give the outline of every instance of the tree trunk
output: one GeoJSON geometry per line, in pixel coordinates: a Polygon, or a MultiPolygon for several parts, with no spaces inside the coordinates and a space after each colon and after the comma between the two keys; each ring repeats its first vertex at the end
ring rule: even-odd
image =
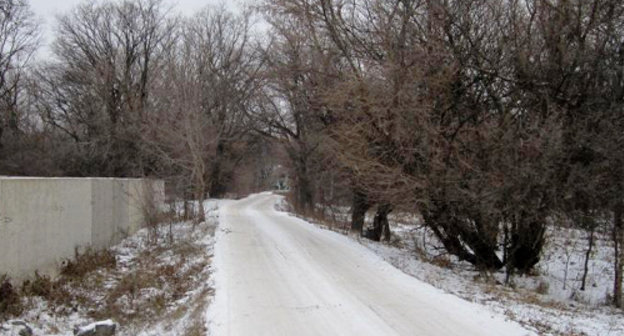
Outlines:
{"type": "Polygon", "coordinates": [[[370,239],[374,241],[380,241],[382,237],[387,241],[389,240],[390,236],[388,217],[388,215],[392,210],[391,205],[387,204],[383,204],[378,207],[375,217],[374,216],[373,228],[367,232],[365,236],[370,239]]]}
{"type": "Polygon", "coordinates": [[[352,214],[351,219],[351,233],[361,235],[364,223],[365,217],[367,211],[370,207],[367,196],[363,193],[356,190],[353,194],[352,214]]]}
{"type": "Polygon", "coordinates": [[[509,224],[504,222],[503,227],[503,261],[502,259],[504,266],[505,264],[505,284],[508,286],[513,275],[513,266],[512,268],[508,261],[509,260],[508,256],[509,236],[509,224]]]}
{"type": "Polygon", "coordinates": [[[220,198],[224,196],[226,189],[226,184],[223,177],[222,170],[222,163],[224,152],[225,151],[223,142],[219,141],[216,147],[216,151],[214,160],[212,166],[212,170],[210,176],[210,186],[209,193],[210,197],[216,198],[220,198]]]}
{"type": "Polygon", "coordinates": [[[536,218],[530,218],[534,215],[524,214],[519,214],[512,228],[511,237],[511,242],[508,253],[509,261],[514,268],[522,274],[526,274],[539,262],[542,249],[544,242],[545,227],[543,218],[539,216],[536,218]]]}
{"type": "Polygon", "coordinates": [[[16,109],[16,106],[17,102],[15,101],[13,102],[12,102],[8,109],[8,116],[9,114],[7,126],[9,130],[16,134],[20,131],[19,125],[19,121],[16,109]]]}
{"type": "Polygon", "coordinates": [[[294,169],[295,176],[293,190],[295,194],[295,203],[294,205],[296,212],[303,214],[309,215],[314,208],[313,204],[314,202],[314,192],[312,183],[310,179],[308,165],[308,158],[304,155],[297,152],[290,153],[290,157],[295,166],[294,169]]]}
{"type": "Polygon", "coordinates": [[[429,211],[423,212],[423,217],[425,221],[425,225],[431,229],[436,237],[441,241],[446,251],[462,260],[466,261],[474,265],[476,264],[476,257],[466,249],[457,235],[447,229],[451,226],[448,222],[450,220],[448,214],[447,207],[439,204],[435,208],[429,211]]]}
{"type": "Polygon", "coordinates": [[[622,250],[624,242],[624,229],[622,219],[622,214],[623,206],[621,202],[618,202],[614,208],[614,223],[613,230],[614,252],[614,268],[615,272],[614,287],[614,293],[613,297],[615,306],[619,308],[623,308],[622,293],[622,275],[624,258],[624,254],[622,250]]]}
{"type": "Polygon", "coordinates": [[[483,270],[497,270],[504,266],[496,252],[497,245],[493,244],[487,239],[482,239],[478,231],[474,228],[467,225],[465,217],[457,214],[457,211],[450,205],[444,202],[438,201],[435,207],[429,211],[423,212],[425,223],[442,243],[447,251],[451,254],[457,256],[460,260],[464,260],[483,270]]]}
{"type": "Polygon", "coordinates": [[[586,280],[589,268],[588,265],[591,255],[594,243],[595,228],[594,224],[589,227],[590,233],[589,231],[588,244],[588,248],[585,255],[584,265],[584,269],[582,277],[582,282],[580,290],[584,291],[586,286],[586,280]]]}
{"type": "Polygon", "coordinates": [[[206,190],[202,187],[198,187],[196,193],[196,197],[198,204],[198,210],[196,222],[200,223],[206,220],[204,205],[203,207],[204,195],[204,190],[206,190]]]}
{"type": "Polygon", "coordinates": [[[462,243],[469,247],[476,260],[474,264],[479,270],[497,270],[503,267],[503,264],[496,252],[497,247],[496,243],[483,236],[482,233],[465,224],[466,220],[454,219],[448,229],[450,231],[456,231],[462,243]]]}
{"type": "Polygon", "coordinates": [[[387,218],[388,214],[392,211],[392,208],[390,208],[390,209],[386,215],[385,217],[385,221],[384,223],[382,237],[383,241],[388,242],[390,242],[391,238],[391,232],[388,219],[387,218]]]}
{"type": "Polygon", "coordinates": [[[311,184],[307,175],[305,172],[301,172],[297,178],[297,184],[296,188],[297,196],[297,202],[296,206],[298,211],[304,214],[310,214],[313,209],[313,198],[312,193],[311,184]]]}
{"type": "Polygon", "coordinates": [[[189,220],[191,217],[191,208],[189,200],[185,198],[184,202],[183,203],[183,220],[189,220]]]}
{"type": "Polygon", "coordinates": [[[196,218],[193,223],[200,223],[206,220],[204,205],[203,207],[205,195],[208,185],[203,178],[201,174],[196,175],[196,181],[194,187],[194,199],[198,202],[196,218]]]}

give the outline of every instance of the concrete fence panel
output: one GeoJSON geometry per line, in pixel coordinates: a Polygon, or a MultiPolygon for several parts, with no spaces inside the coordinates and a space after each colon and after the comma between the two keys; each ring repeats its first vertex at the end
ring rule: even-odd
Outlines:
{"type": "Polygon", "coordinates": [[[55,275],[62,261],[73,257],[76,249],[92,247],[100,250],[118,242],[126,235],[134,233],[144,224],[144,206],[150,199],[159,202],[164,200],[164,182],[157,180],[134,179],[92,178],[36,178],[0,177],[0,274],[5,273],[18,280],[31,276],[36,270],[42,274],[55,275]]]}
{"type": "Polygon", "coordinates": [[[118,221],[122,219],[118,214],[119,210],[115,209],[120,205],[115,204],[116,192],[114,186],[116,182],[102,179],[91,180],[92,189],[90,201],[92,209],[91,222],[91,246],[97,249],[101,249],[110,246],[110,244],[115,242],[114,237],[116,231],[119,224],[118,221]]]}

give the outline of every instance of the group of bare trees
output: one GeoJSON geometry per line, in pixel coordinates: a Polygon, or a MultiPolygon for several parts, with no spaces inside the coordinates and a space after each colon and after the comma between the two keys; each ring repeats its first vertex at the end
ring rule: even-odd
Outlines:
{"type": "Polygon", "coordinates": [[[374,230],[364,233],[378,240],[387,228],[387,216],[395,207],[419,212],[448,252],[483,269],[505,269],[526,274],[539,261],[548,222],[561,215],[592,234],[600,218],[608,217],[615,245],[615,303],[621,306],[622,240],[622,183],[624,160],[624,5],[619,1],[600,0],[464,1],[410,0],[385,1],[371,0],[284,0],[267,2],[261,9],[266,13],[273,30],[269,70],[274,77],[265,94],[273,97],[271,106],[263,114],[267,131],[281,132],[289,142],[299,208],[304,211],[320,200],[322,184],[310,185],[305,179],[321,174],[329,166],[338,170],[344,186],[352,191],[352,229],[361,233],[365,211],[376,205],[374,230]]]}
{"type": "MultiPolygon", "coordinates": [[[[86,1],[58,17],[55,26],[56,35],[49,49],[44,49],[36,60],[31,58],[37,47],[39,30],[25,0],[3,1],[0,36],[3,48],[0,57],[1,114],[0,133],[0,173],[30,175],[111,176],[125,177],[154,176],[171,179],[178,192],[186,198],[220,197],[230,190],[232,180],[238,179],[236,165],[257,154],[254,149],[266,147],[263,139],[252,132],[246,117],[260,82],[259,74],[264,63],[250,27],[250,12],[234,13],[224,6],[209,7],[189,17],[174,14],[161,0],[86,1]]],[[[252,174],[255,179],[247,182],[250,188],[262,186],[261,177],[252,174]]]]}
{"type": "Polygon", "coordinates": [[[224,7],[203,10],[182,24],[177,41],[166,50],[166,61],[161,69],[162,75],[156,89],[158,98],[151,111],[153,115],[148,122],[149,133],[147,137],[149,148],[157,157],[164,158],[169,169],[185,171],[197,199],[201,199],[207,195],[214,197],[223,197],[231,183],[236,166],[244,159],[254,139],[245,120],[246,115],[258,86],[258,75],[262,63],[251,41],[249,17],[245,15],[232,15],[224,7]]]}
{"type": "Polygon", "coordinates": [[[8,0],[0,3],[0,154],[4,157],[10,157],[10,161],[5,159],[0,164],[3,170],[11,170],[16,168],[12,161],[24,161],[16,150],[23,144],[28,146],[28,142],[21,134],[30,131],[28,123],[30,116],[27,110],[30,103],[25,92],[29,79],[27,68],[31,57],[39,43],[39,32],[37,23],[24,0],[8,0]]]}
{"type": "Polygon", "coordinates": [[[253,8],[267,23],[254,29],[252,10],[233,15],[225,6],[208,8],[191,17],[176,16],[160,0],[85,2],[59,18],[50,60],[33,62],[30,57],[37,46],[38,27],[24,0],[9,0],[0,2],[0,173],[87,176],[158,176],[171,178],[187,197],[222,196],[243,179],[252,189],[265,186],[278,156],[283,154],[291,175],[295,207],[301,212],[316,212],[316,204],[348,198],[352,211],[352,231],[377,240],[390,237],[387,215],[396,210],[418,212],[448,252],[484,270],[506,269],[508,274],[529,272],[539,261],[548,222],[561,217],[592,235],[605,217],[615,245],[615,303],[622,306],[621,285],[624,250],[623,205],[624,169],[624,4],[617,0],[393,0],[267,0],[253,8]],[[363,232],[365,213],[375,209],[373,228],[363,232]]]}
{"type": "Polygon", "coordinates": [[[104,3],[86,2],[58,19],[58,35],[52,47],[55,60],[38,68],[38,77],[43,82],[36,87],[45,122],[53,126],[71,140],[71,148],[68,148],[71,164],[63,169],[70,174],[80,175],[123,176],[136,176],[150,171],[149,160],[138,141],[145,121],[151,117],[153,100],[151,99],[159,69],[165,61],[163,51],[169,49],[173,39],[171,22],[164,15],[157,1],[140,1],[136,2],[104,3]]]}

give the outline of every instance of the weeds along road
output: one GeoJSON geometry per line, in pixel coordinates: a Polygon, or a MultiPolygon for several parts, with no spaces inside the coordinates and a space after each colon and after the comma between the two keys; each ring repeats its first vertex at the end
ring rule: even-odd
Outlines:
{"type": "Polygon", "coordinates": [[[507,322],[503,316],[494,314],[477,305],[442,292],[396,269],[356,242],[345,236],[315,227],[306,222],[274,209],[281,196],[263,193],[237,201],[223,202],[220,212],[220,226],[215,249],[215,278],[216,296],[208,314],[210,335],[470,335],[531,335],[515,323],[507,322]]]}

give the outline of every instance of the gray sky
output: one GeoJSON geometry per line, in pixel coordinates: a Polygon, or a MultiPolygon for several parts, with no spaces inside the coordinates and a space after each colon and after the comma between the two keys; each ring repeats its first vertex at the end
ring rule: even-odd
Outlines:
{"type": "MultiPolygon", "coordinates": [[[[54,28],[56,15],[66,13],[77,5],[88,0],[29,0],[30,6],[40,22],[42,27],[42,50],[40,50],[40,55],[48,54],[49,50],[48,46],[52,41],[54,37],[54,28]]],[[[236,8],[235,3],[241,2],[234,0],[163,0],[165,6],[173,6],[174,11],[187,15],[191,15],[209,4],[227,3],[228,5],[232,4],[232,8],[236,8]]]]}

